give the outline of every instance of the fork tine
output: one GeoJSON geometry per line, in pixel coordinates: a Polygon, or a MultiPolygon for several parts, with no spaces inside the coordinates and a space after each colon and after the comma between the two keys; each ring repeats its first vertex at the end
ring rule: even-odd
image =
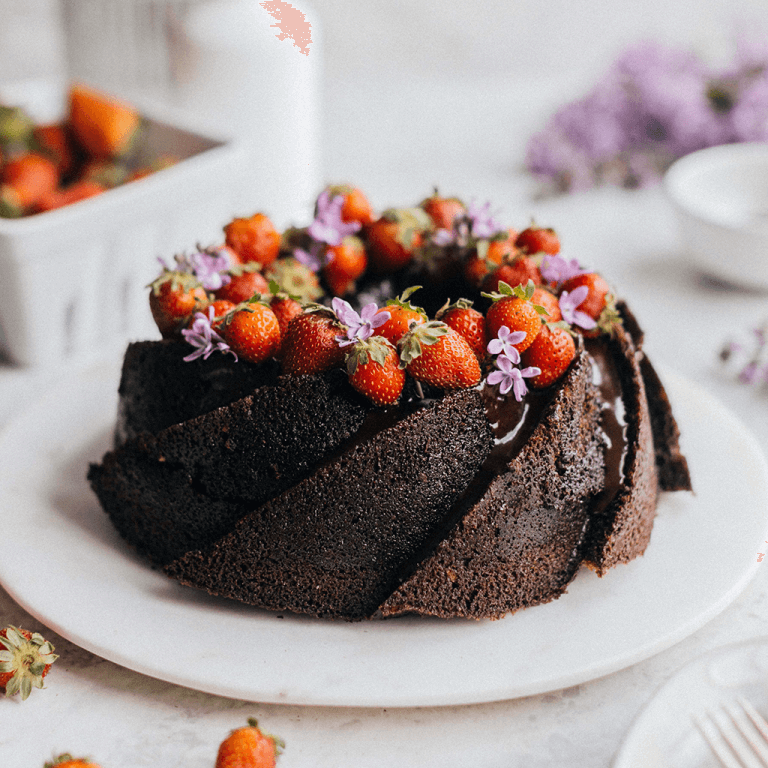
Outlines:
{"type": "Polygon", "coordinates": [[[724,768],[744,768],[743,763],[736,758],[732,748],[717,724],[708,713],[704,716],[694,718],[694,722],[712,751],[724,768]]]}
{"type": "Polygon", "coordinates": [[[741,698],[737,700],[741,711],[732,706],[725,709],[736,727],[762,762],[762,766],[768,766],[768,724],[751,704],[745,699],[741,698]]]}

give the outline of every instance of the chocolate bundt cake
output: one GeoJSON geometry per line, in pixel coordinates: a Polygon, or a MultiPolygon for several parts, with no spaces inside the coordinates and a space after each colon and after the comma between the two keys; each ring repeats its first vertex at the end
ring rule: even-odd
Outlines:
{"type": "Polygon", "coordinates": [[[208,299],[158,324],[167,338],[133,343],[125,352],[114,450],[91,466],[88,479],[106,512],[126,542],[180,583],[266,609],[353,620],[409,614],[490,619],[559,597],[583,564],[602,575],[642,554],[649,543],[659,491],[691,489],[685,457],[679,452],[679,433],[660,379],[642,350],[642,332],[634,316],[622,302],[616,302],[602,279],[557,256],[550,231],[531,227],[518,235],[492,225],[483,211],[454,201],[460,208],[446,224],[430,198],[415,209],[354,219],[343,205],[354,195],[344,187],[328,188],[318,200],[314,225],[282,235],[284,253],[259,254],[257,270],[234,247],[242,250],[244,220],[236,220],[226,229],[229,246],[178,259],[152,288],[153,314],[169,292],[204,288],[208,299]],[[449,283],[434,276],[448,272],[485,314],[460,301],[433,312],[437,320],[409,302],[415,276],[428,281],[429,306],[449,283]],[[265,273],[261,296],[237,304],[222,300],[217,287],[265,273]],[[337,295],[330,306],[298,302],[288,294],[305,283],[337,295]],[[361,250],[368,267],[333,272],[361,250]],[[350,233],[360,231],[360,244],[349,245],[350,233]],[[384,231],[400,232],[386,247],[384,231]],[[496,263],[493,249],[508,248],[496,263]],[[229,243],[236,221],[242,231],[229,243]]]}

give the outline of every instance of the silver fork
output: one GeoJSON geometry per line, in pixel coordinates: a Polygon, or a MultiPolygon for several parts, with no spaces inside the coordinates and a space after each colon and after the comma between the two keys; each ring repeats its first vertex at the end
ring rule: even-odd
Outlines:
{"type": "Polygon", "coordinates": [[[768,768],[768,724],[749,701],[739,697],[735,703],[723,704],[719,711],[707,712],[702,716],[695,718],[695,723],[721,764],[725,768],[768,768]]]}

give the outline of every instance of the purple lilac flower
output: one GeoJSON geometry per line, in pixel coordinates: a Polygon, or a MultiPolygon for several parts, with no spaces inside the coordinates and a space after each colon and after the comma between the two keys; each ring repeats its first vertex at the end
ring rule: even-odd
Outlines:
{"type": "Polygon", "coordinates": [[[545,281],[558,284],[564,283],[571,278],[586,272],[576,259],[567,260],[559,255],[554,255],[546,254],[542,260],[540,272],[545,281]]]}
{"type": "Polygon", "coordinates": [[[339,245],[345,236],[353,234],[361,228],[360,222],[346,222],[342,220],[341,211],[344,201],[344,195],[336,195],[332,197],[330,192],[327,188],[319,196],[317,202],[317,211],[314,219],[308,228],[308,233],[314,240],[334,246],[339,245]]]}
{"type": "Polygon", "coordinates": [[[457,238],[456,231],[443,228],[437,228],[431,236],[431,239],[434,244],[442,247],[447,246],[455,242],[457,238]]]}
{"type": "Polygon", "coordinates": [[[526,336],[525,331],[517,331],[511,332],[507,325],[503,325],[498,330],[497,337],[489,342],[487,346],[487,351],[493,355],[503,355],[517,365],[520,361],[520,355],[518,349],[513,345],[518,344],[524,340],[526,336]]]}
{"type": "Polygon", "coordinates": [[[194,253],[187,258],[191,271],[197,278],[206,290],[215,291],[231,281],[231,276],[222,273],[231,268],[232,264],[229,254],[223,249],[212,249],[208,251],[201,251],[194,253]]]}
{"type": "Polygon", "coordinates": [[[346,335],[335,336],[335,339],[341,347],[349,346],[360,340],[366,340],[372,336],[374,330],[388,321],[392,314],[387,311],[380,311],[375,303],[365,305],[359,314],[352,308],[350,304],[342,299],[335,297],[332,302],[332,308],[341,322],[347,329],[346,335]]]}
{"type": "Polygon", "coordinates": [[[293,248],[293,255],[295,259],[314,272],[318,272],[330,262],[331,258],[322,242],[313,242],[308,250],[299,247],[293,248]]]}
{"type": "Polygon", "coordinates": [[[491,212],[491,203],[487,202],[480,207],[473,201],[468,205],[465,217],[469,223],[472,237],[480,239],[490,237],[503,229],[494,218],[491,212]]]}
{"type": "Polygon", "coordinates": [[[186,363],[202,356],[205,360],[216,350],[226,353],[230,352],[237,359],[237,355],[217,332],[213,329],[212,324],[214,317],[214,306],[209,306],[207,315],[202,312],[195,312],[192,329],[182,329],[181,333],[186,341],[196,350],[183,358],[186,363]]]}
{"type": "Polygon", "coordinates": [[[487,378],[488,384],[493,385],[499,384],[499,394],[506,395],[511,389],[516,399],[519,403],[528,391],[524,378],[532,377],[541,374],[541,369],[537,367],[529,367],[522,369],[515,367],[512,360],[502,353],[496,359],[497,370],[490,373],[487,378]]]}
{"type": "Polygon", "coordinates": [[[559,300],[559,306],[563,319],[568,323],[582,328],[588,330],[595,328],[597,324],[595,320],[587,314],[576,309],[583,303],[587,297],[589,290],[587,286],[580,286],[570,292],[564,290],[561,294],[559,300]]]}

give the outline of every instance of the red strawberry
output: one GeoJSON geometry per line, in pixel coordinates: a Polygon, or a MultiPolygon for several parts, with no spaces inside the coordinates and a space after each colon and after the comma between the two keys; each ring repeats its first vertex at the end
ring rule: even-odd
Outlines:
{"type": "Polygon", "coordinates": [[[537,388],[543,388],[558,380],[568,368],[576,353],[574,340],[570,333],[563,327],[545,324],[531,346],[521,356],[521,367],[531,366],[541,368],[541,373],[531,379],[532,387],[537,388]]]}
{"type": "Polygon", "coordinates": [[[607,299],[610,292],[610,287],[603,277],[596,273],[587,273],[573,276],[563,284],[562,289],[571,292],[575,289],[581,286],[586,286],[589,290],[587,296],[582,303],[578,305],[578,310],[584,312],[594,319],[598,320],[607,303],[607,299]]]}
{"type": "Polygon", "coordinates": [[[479,383],[482,377],[477,357],[465,339],[453,329],[440,321],[430,321],[414,328],[401,339],[399,346],[402,363],[413,378],[431,385],[445,389],[458,389],[472,387],[479,383]]]}
{"type": "Polygon", "coordinates": [[[341,210],[341,219],[346,222],[351,222],[356,221],[363,225],[367,225],[373,221],[373,213],[371,205],[364,193],[360,189],[344,184],[339,185],[332,185],[327,188],[332,198],[338,195],[344,195],[344,201],[341,210]]]}
{"type": "Polygon", "coordinates": [[[526,253],[531,254],[539,253],[543,252],[552,255],[559,253],[560,249],[560,241],[555,231],[550,228],[540,228],[533,224],[524,230],[516,237],[515,245],[526,253]]]}
{"type": "Polygon", "coordinates": [[[280,286],[272,280],[269,285],[269,289],[273,296],[270,302],[270,307],[277,317],[281,332],[281,337],[284,337],[288,326],[293,319],[302,314],[303,310],[301,304],[292,296],[287,293],[280,290],[280,286]]]}
{"type": "Polygon", "coordinates": [[[163,274],[150,285],[151,289],[149,299],[150,309],[160,332],[164,338],[176,337],[191,315],[200,310],[207,304],[207,294],[195,277],[187,273],[165,270],[163,274]]]}
{"type": "Polygon", "coordinates": [[[374,335],[386,337],[395,347],[404,334],[408,332],[412,323],[421,324],[428,320],[424,310],[411,304],[408,299],[421,286],[414,286],[405,290],[398,298],[389,301],[380,311],[390,312],[390,319],[374,330],[374,335]]]}
{"type": "Polygon", "coordinates": [[[255,294],[268,294],[268,283],[264,276],[258,271],[259,265],[253,261],[243,265],[238,265],[227,271],[231,277],[230,282],[215,291],[216,298],[228,300],[236,304],[247,301],[255,294]]]}
{"type": "Polygon", "coordinates": [[[101,767],[87,758],[75,758],[68,754],[62,754],[54,758],[52,762],[47,762],[44,764],[44,768],[99,768],[101,767]]]}
{"type": "Polygon", "coordinates": [[[277,318],[268,305],[258,301],[239,303],[233,312],[227,316],[225,321],[219,325],[218,330],[232,350],[240,358],[253,363],[261,363],[273,357],[279,352],[281,345],[280,327],[277,318]]]}
{"type": "Polygon", "coordinates": [[[378,406],[394,405],[399,399],[405,383],[405,370],[400,367],[400,359],[396,349],[388,340],[382,337],[374,336],[367,340],[356,342],[347,358],[347,369],[350,376],[350,382],[354,388],[378,406]]]}
{"type": "Polygon", "coordinates": [[[429,216],[436,227],[443,229],[452,230],[456,218],[463,215],[466,211],[466,207],[464,203],[457,198],[447,198],[439,196],[436,189],[434,194],[421,202],[420,206],[429,216]]]}
{"type": "Polygon", "coordinates": [[[538,267],[532,258],[524,256],[517,256],[512,262],[503,264],[492,272],[483,280],[482,289],[487,292],[498,291],[499,282],[504,282],[513,287],[517,285],[526,285],[530,279],[536,285],[542,284],[542,278],[538,267]]]}
{"type": "Polygon", "coordinates": [[[495,237],[488,242],[488,247],[485,256],[486,260],[490,261],[496,264],[500,264],[508,257],[516,253],[515,241],[519,232],[513,228],[509,228],[506,233],[506,237],[495,237]]]}
{"type": "Polygon", "coordinates": [[[272,263],[277,257],[280,249],[281,238],[270,219],[262,213],[257,213],[249,218],[236,218],[224,227],[226,245],[233,249],[238,255],[241,261],[246,262],[254,261],[265,267],[272,263]]]}
{"type": "Polygon", "coordinates": [[[341,296],[353,288],[355,281],[364,273],[367,266],[367,256],[362,240],[355,236],[346,236],[338,246],[328,246],[327,253],[331,261],[322,269],[325,280],[334,296],[341,296]]]}
{"type": "Polygon", "coordinates": [[[414,252],[423,242],[423,233],[432,227],[432,222],[422,208],[409,208],[407,209],[388,209],[380,218],[369,225],[365,230],[369,251],[369,259],[372,267],[376,272],[383,273],[394,272],[404,267],[412,260],[414,252]]]}
{"type": "Polygon", "coordinates": [[[547,289],[542,287],[537,287],[533,292],[530,301],[535,306],[541,306],[547,313],[542,315],[542,319],[547,322],[556,322],[561,320],[562,316],[557,297],[547,289]]]}
{"type": "Polygon", "coordinates": [[[282,368],[284,373],[297,375],[318,373],[342,365],[345,359],[346,350],[340,346],[335,337],[344,335],[344,328],[336,318],[324,313],[306,311],[291,321],[284,337],[282,348],[282,368]]]}
{"type": "Polygon", "coordinates": [[[274,768],[277,756],[285,745],[281,740],[271,735],[265,734],[259,729],[257,721],[253,718],[249,718],[247,727],[236,729],[220,744],[214,768],[274,768]]]}
{"type": "Polygon", "coordinates": [[[22,701],[30,695],[32,687],[43,688],[43,680],[58,656],[54,652],[54,647],[39,634],[12,626],[0,629],[0,689],[4,689],[6,697],[21,692],[22,701]]]}
{"type": "Polygon", "coordinates": [[[472,302],[464,299],[460,299],[455,303],[444,307],[437,313],[436,318],[452,328],[466,340],[479,360],[485,359],[486,349],[488,342],[486,324],[486,320],[482,313],[472,308],[472,302]]]}
{"type": "Polygon", "coordinates": [[[492,299],[493,303],[486,313],[487,332],[489,339],[497,338],[500,327],[505,326],[512,332],[519,331],[527,333],[525,339],[514,346],[521,352],[528,348],[540,332],[542,325],[541,317],[531,300],[535,288],[531,280],[524,290],[520,285],[512,288],[502,281],[499,286],[499,293],[482,294],[492,299]]]}

